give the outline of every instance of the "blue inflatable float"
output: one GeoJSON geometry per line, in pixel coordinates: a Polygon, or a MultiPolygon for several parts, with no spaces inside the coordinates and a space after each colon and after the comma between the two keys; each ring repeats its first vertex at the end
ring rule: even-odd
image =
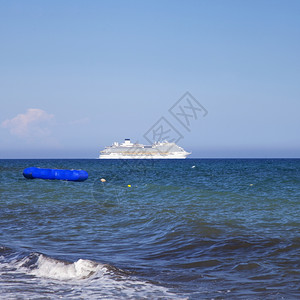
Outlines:
{"type": "Polygon", "coordinates": [[[24,169],[23,174],[24,177],[28,179],[33,179],[37,178],[44,179],[57,180],[78,181],[83,181],[87,179],[88,178],[88,174],[86,171],[82,170],[72,170],[54,169],[50,169],[33,167],[29,167],[29,168],[24,169]]]}

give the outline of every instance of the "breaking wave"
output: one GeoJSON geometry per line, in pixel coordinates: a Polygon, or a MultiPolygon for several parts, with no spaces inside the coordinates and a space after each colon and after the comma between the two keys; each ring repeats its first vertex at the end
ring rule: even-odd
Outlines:
{"type": "Polygon", "coordinates": [[[103,276],[108,273],[108,267],[104,265],[88,260],[80,259],[72,263],[48,257],[42,254],[33,253],[28,256],[22,259],[18,262],[15,263],[18,269],[32,275],[39,277],[48,278],[66,281],[67,280],[76,280],[85,279],[90,277],[96,274],[103,276]]]}
{"type": "Polygon", "coordinates": [[[2,294],[7,299],[12,299],[15,292],[15,285],[17,282],[24,298],[29,298],[36,295],[36,290],[46,293],[51,286],[49,293],[54,295],[49,295],[50,298],[60,296],[64,298],[80,297],[92,299],[104,298],[115,299],[145,299],[149,298],[154,299],[182,299],[182,297],[172,293],[166,288],[154,283],[138,279],[129,273],[108,264],[104,264],[85,259],[79,259],[74,262],[70,262],[54,258],[38,253],[31,253],[20,258],[20,255],[9,255],[7,260],[3,251],[9,249],[3,247],[0,253],[0,278],[5,278],[6,283],[10,281],[10,284],[6,284],[2,294]]]}

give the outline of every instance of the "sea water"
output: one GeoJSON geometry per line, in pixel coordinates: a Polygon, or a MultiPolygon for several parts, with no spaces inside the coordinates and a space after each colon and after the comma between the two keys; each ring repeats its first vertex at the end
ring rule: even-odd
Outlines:
{"type": "Polygon", "coordinates": [[[176,160],[56,160],[0,160],[0,299],[218,299],[300,299],[300,159],[223,160],[194,159],[176,160]],[[37,179],[25,179],[22,175],[23,169],[31,166],[48,168],[71,169],[84,169],[90,174],[85,182],[75,182],[37,179]]]}

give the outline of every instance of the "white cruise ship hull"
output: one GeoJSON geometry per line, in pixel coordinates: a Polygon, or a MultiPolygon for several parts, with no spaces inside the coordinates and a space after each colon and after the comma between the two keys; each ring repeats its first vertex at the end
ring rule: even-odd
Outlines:
{"type": "Polygon", "coordinates": [[[120,144],[116,142],[111,146],[105,147],[105,149],[100,152],[99,159],[185,159],[190,153],[186,151],[182,148],[178,146],[174,143],[164,142],[158,142],[153,144],[149,146],[141,144],[135,143],[131,143],[129,139],[125,139],[124,143],[120,144]]]}
{"type": "Polygon", "coordinates": [[[189,153],[188,153],[184,155],[182,154],[174,155],[176,154],[168,155],[144,155],[134,156],[128,155],[112,154],[106,155],[104,154],[99,156],[99,159],[185,159],[189,153]]]}

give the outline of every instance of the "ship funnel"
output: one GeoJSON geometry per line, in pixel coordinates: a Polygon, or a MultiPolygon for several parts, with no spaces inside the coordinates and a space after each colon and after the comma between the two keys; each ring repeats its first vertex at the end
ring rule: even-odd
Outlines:
{"type": "Polygon", "coordinates": [[[130,139],[125,139],[124,145],[125,144],[126,145],[130,145],[131,143],[130,139]]]}

